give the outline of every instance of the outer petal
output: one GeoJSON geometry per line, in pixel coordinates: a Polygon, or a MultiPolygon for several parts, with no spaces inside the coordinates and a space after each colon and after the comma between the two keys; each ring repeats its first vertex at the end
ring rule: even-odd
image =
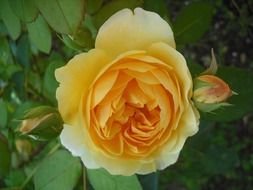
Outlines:
{"type": "Polygon", "coordinates": [[[156,161],[157,169],[163,169],[172,164],[176,162],[180,153],[181,150],[185,142],[188,137],[193,135],[198,132],[199,118],[199,114],[197,110],[191,105],[190,104],[183,114],[181,119],[180,120],[178,128],[174,131],[173,131],[171,136],[167,144],[163,147],[162,148],[161,153],[156,161]]]}
{"type": "Polygon", "coordinates": [[[181,88],[181,92],[182,92],[186,93],[181,95],[183,96],[185,101],[189,101],[187,100],[191,97],[192,91],[192,79],[184,57],[176,50],[170,46],[164,43],[155,43],[150,46],[148,50],[148,54],[155,57],[160,60],[172,67],[176,75],[179,80],[181,88]]]}
{"type": "Polygon", "coordinates": [[[76,126],[72,126],[68,125],[65,124],[62,132],[60,136],[61,142],[74,156],[80,156],[83,162],[86,167],[92,169],[99,168],[99,167],[94,160],[93,157],[90,152],[89,149],[85,143],[85,139],[84,130],[80,127],[76,126]]]}
{"type": "Polygon", "coordinates": [[[97,49],[93,49],[87,53],[83,53],[75,56],[74,58],[69,61],[67,65],[56,70],[55,75],[57,80],[60,84],[56,92],[56,97],[58,101],[58,107],[62,117],[65,123],[73,125],[77,125],[79,123],[78,114],[79,107],[81,104],[81,100],[87,96],[89,88],[95,78],[100,70],[109,62],[108,58],[104,52],[104,51],[97,49]]]}
{"type": "Polygon", "coordinates": [[[162,19],[159,15],[153,12],[146,11],[140,8],[135,8],[134,13],[129,9],[124,9],[118,12],[108,19],[101,27],[98,33],[96,40],[95,47],[103,49],[108,52],[112,55],[117,55],[120,53],[131,50],[135,50],[139,49],[144,50],[154,42],[163,42],[175,48],[175,43],[172,30],[167,22],[162,19]]]}

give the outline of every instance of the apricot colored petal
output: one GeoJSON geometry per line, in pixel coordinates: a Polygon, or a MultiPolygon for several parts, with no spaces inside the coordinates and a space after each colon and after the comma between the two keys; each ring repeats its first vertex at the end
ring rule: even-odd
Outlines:
{"type": "Polygon", "coordinates": [[[57,80],[60,84],[56,92],[56,97],[58,101],[58,107],[62,117],[65,123],[73,125],[76,125],[78,120],[78,115],[79,107],[82,103],[82,98],[86,99],[90,85],[96,77],[98,72],[108,63],[108,58],[102,50],[95,49],[88,52],[89,53],[84,53],[77,55],[72,59],[65,66],[60,68],[55,71],[55,75],[57,80]]]}
{"type": "Polygon", "coordinates": [[[101,27],[98,33],[96,40],[95,47],[103,49],[112,55],[117,55],[123,52],[131,50],[139,49],[144,50],[154,42],[162,42],[166,43],[175,49],[175,43],[173,33],[168,23],[164,20],[157,14],[153,12],[146,11],[141,8],[136,8],[133,13],[130,9],[124,9],[118,12],[109,18],[101,27]]]}
{"type": "Polygon", "coordinates": [[[156,162],[157,166],[157,168],[161,170],[174,163],[177,161],[179,154],[185,142],[188,137],[193,135],[198,132],[199,119],[199,115],[196,109],[190,104],[189,105],[187,109],[186,109],[181,118],[177,129],[173,131],[167,143],[163,148],[162,146],[161,154],[158,158],[156,162]]]}
{"type": "Polygon", "coordinates": [[[101,142],[102,145],[106,151],[113,155],[117,156],[121,156],[123,153],[123,142],[122,135],[118,134],[120,135],[116,135],[113,140],[107,141],[106,140],[102,141],[101,142]]]}
{"type": "Polygon", "coordinates": [[[96,110],[97,119],[99,123],[100,128],[101,127],[105,127],[107,121],[112,114],[112,111],[111,104],[106,104],[104,105],[98,105],[97,109],[96,110]]]}
{"type": "Polygon", "coordinates": [[[94,84],[92,96],[92,100],[91,106],[92,108],[96,106],[106,95],[111,89],[113,86],[116,80],[118,75],[118,71],[110,71],[112,72],[108,72],[101,76],[99,80],[94,84]]]}
{"type": "Polygon", "coordinates": [[[75,156],[80,156],[84,164],[87,168],[91,169],[100,168],[94,160],[92,155],[91,154],[89,149],[85,143],[85,139],[84,130],[80,127],[68,125],[65,124],[60,136],[61,143],[75,156]]]}
{"type": "Polygon", "coordinates": [[[192,79],[184,57],[176,50],[167,44],[165,43],[154,43],[156,44],[152,44],[148,50],[148,54],[155,57],[159,59],[173,68],[173,72],[176,76],[178,79],[179,84],[181,88],[182,95],[186,101],[191,97],[192,93],[192,79]]]}

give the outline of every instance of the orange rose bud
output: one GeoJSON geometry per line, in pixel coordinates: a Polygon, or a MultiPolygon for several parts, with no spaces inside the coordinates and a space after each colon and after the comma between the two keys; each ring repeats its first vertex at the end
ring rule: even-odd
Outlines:
{"type": "Polygon", "coordinates": [[[233,93],[226,82],[216,76],[212,75],[201,75],[194,80],[194,86],[193,99],[198,109],[205,112],[210,112],[224,106],[231,105],[225,102],[233,93]]]}

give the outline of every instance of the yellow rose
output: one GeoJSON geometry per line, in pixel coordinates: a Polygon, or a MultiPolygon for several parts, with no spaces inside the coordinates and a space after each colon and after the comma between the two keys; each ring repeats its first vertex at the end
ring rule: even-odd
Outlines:
{"type": "Polygon", "coordinates": [[[192,80],[184,58],[175,48],[173,33],[170,27],[160,16],[155,13],[136,8],[133,12],[128,9],[121,10],[108,19],[100,29],[95,42],[95,48],[86,53],[82,53],[76,56],[65,66],[56,70],[56,78],[60,83],[56,94],[59,110],[65,123],[64,128],[60,136],[62,144],[75,155],[80,156],[86,168],[96,168],[103,167],[112,174],[131,175],[135,173],[144,174],[163,169],[176,161],[187,137],[191,136],[198,131],[199,115],[197,111],[193,106],[191,101],[192,93],[192,80]]]}

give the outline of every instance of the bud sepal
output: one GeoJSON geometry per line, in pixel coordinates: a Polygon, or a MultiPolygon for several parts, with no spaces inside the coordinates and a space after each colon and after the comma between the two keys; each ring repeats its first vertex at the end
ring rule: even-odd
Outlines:
{"type": "Polygon", "coordinates": [[[48,106],[40,106],[31,109],[27,111],[22,119],[21,127],[19,129],[22,135],[27,135],[33,139],[45,141],[46,140],[50,140],[57,137],[61,132],[63,128],[63,121],[58,110],[52,107],[48,106]]]}

